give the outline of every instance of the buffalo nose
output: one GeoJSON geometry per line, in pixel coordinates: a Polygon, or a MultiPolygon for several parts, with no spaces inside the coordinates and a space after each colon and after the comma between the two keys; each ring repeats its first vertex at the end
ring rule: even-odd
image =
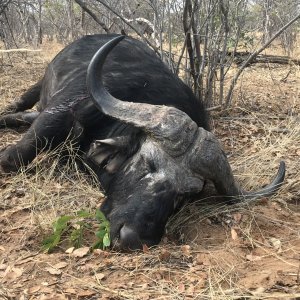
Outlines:
{"type": "Polygon", "coordinates": [[[124,250],[137,250],[142,248],[142,244],[140,240],[139,236],[133,229],[126,225],[123,225],[123,226],[120,231],[120,247],[124,250]]]}

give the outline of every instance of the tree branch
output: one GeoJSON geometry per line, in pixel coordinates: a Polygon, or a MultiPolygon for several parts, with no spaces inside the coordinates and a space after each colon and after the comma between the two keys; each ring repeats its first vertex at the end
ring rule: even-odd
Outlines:
{"type": "MultiPolygon", "coordinates": [[[[158,49],[155,45],[152,44],[149,40],[145,38],[143,34],[141,33],[133,26],[128,22],[118,13],[112,8],[104,2],[101,0],[95,0],[100,3],[104,6],[119,18],[128,26],[142,38],[157,54],[159,54],[158,49]]],[[[79,0],[74,0],[77,1],[79,0]]]]}
{"type": "Polygon", "coordinates": [[[285,25],[279,30],[262,46],[257,50],[252,53],[244,62],[240,67],[239,69],[232,80],[231,83],[228,93],[226,97],[226,101],[225,104],[227,108],[231,103],[233,92],[233,90],[239,77],[243,71],[251,61],[255,59],[259,53],[260,53],[270,45],[280,34],[296,21],[300,18],[300,14],[299,14],[295,17],[285,25]]]}
{"type": "Polygon", "coordinates": [[[94,19],[97,24],[99,24],[106,33],[109,33],[110,31],[105,24],[101,21],[99,19],[85,4],[83,1],[79,0],[75,0],[76,3],[85,11],[94,19]]]}

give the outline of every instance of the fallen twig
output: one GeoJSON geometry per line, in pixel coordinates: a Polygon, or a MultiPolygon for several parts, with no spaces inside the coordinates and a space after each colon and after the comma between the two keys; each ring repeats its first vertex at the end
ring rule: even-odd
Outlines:
{"type": "Polygon", "coordinates": [[[0,50],[0,53],[6,53],[21,52],[39,52],[42,50],[40,49],[29,49],[22,48],[18,49],[12,49],[0,50]]]}

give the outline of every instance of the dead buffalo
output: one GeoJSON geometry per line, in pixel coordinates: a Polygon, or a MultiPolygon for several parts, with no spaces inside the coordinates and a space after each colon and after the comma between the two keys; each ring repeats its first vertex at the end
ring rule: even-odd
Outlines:
{"type": "Polygon", "coordinates": [[[1,173],[6,173],[18,170],[20,166],[30,163],[41,150],[53,148],[68,138],[74,139],[80,148],[88,164],[95,170],[106,193],[106,199],[100,208],[111,222],[111,240],[122,249],[139,249],[144,244],[151,246],[160,242],[167,220],[182,201],[201,192],[205,180],[211,180],[220,194],[231,199],[251,198],[269,195],[275,192],[283,181],[285,173],[285,164],[281,163],[276,177],[272,183],[258,192],[248,193],[242,190],[235,181],[228,161],[219,143],[209,131],[207,112],[188,87],[170,71],[152,51],[142,43],[131,38],[115,35],[94,35],[85,37],[73,43],[60,52],[49,65],[42,80],[30,89],[16,102],[9,107],[0,119],[0,126],[18,126],[30,123],[30,128],[20,141],[2,152],[0,160],[1,173]],[[39,112],[25,112],[30,108],[39,101],[39,112]]]}

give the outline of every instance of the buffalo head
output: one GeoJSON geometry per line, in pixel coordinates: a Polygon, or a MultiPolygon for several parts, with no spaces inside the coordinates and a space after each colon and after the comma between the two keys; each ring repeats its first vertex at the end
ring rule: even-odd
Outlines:
{"type": "Polygon", "coordinates": [[[111,176],[110,182],[106,190],[107,197],[101,208],[111,223],[111,240],[122,249],[139,249],[144,244],[151,246],[159,243],[168,219],[172,214],[182,199],[198,193],[202,190],[205,179],[211,180],[220,194],[231,199],[252,198],[269,195],[278,189],[284,178],[285,172],[285,167],[282,161],[277,175],[273,182],[258,192],[250,193],[244,192],[235,181],[230,166],[222,149],[215,137],[210,132],[198,127],[187,114],[175,108],[171,107],[121,101],[113,97],[104,87],[102,81],[102,68],[108,54],[124,37],[117,37],[105,44],[95,55],[89,65],[87,76],[87,83],[88,89],[95,104],[101,112],[134,128],[135,136],[127,135],[122,135],[104,140],[96,141],[91,146],[88,156],[97,163],[102,165],[111,176]]]}

